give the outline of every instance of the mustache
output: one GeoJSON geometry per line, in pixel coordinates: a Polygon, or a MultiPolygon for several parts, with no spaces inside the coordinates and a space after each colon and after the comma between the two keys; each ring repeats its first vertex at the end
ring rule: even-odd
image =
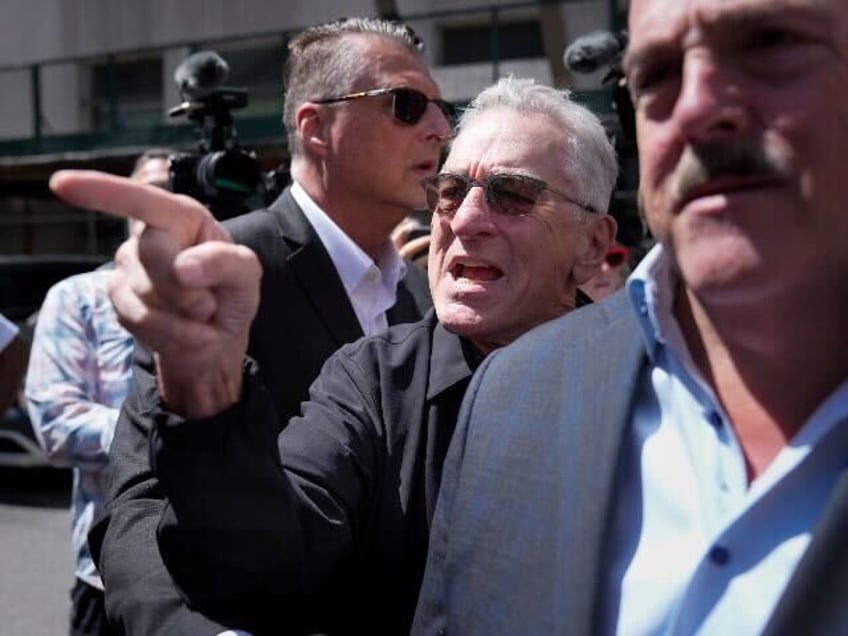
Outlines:
{"type": "Polygon", "coordinates": [[[705,183],[724,177],[745,177],[761,179],[787,179],[791,174],[791,166],[785,157],[769,144],[747,140],[729,140],[704,144],[688,145],[684,150],[672,175],[671,179],[673,198],[679,204],[686,200],[693,189],[705,183]]]}

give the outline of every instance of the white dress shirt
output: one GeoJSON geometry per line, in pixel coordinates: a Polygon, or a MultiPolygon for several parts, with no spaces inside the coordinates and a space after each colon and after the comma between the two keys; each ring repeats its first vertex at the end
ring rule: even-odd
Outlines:
{"type": "Polygon", "coordinates": [[[370,336],[385,330],[388,326],[386,311],[395,304],[398,283],[405,273],[406,265],[391,240],[387,238],[381,247],[377,263],[344,233],[333,221],[311,198],[295,180],[291,188],[292,195],[320,238],[334,265],[365,335],[370,336]]]}

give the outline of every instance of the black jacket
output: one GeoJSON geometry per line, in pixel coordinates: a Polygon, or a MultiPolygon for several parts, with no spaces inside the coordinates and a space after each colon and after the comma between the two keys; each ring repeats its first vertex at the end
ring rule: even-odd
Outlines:
{"type": "Polygon", "coordinates": [[[444,330],[431,311],[421,323],[393,327],[385,334],[347,345],[330,358],[312,388],[302,416],[292,420],[279,436],[278,446],[269,441],[280,428],[273,397],[263,383],[260,365],[248,365],[242,402],[210,420],[187,422],[163,412],[155,413],[156,427],[152,439],[155,470],[171,502],[159,530],[160,549],[173,575],[194,606],[227,622],[259,634],[298,633],[408,633],[426,558],[428,534],[445,456],[465,390],[482,356],[470,343],[444,330]]]}
{"type": "MultiPolygon", "coordinates": [[[[269,208],[231,219],[226,224],[235,241],[247,245],[256,252],[263,266],[260,306],[252,326],[248,352],[261,366],[265,383],[273,395],[281,426],[300,411],[300,404],[324,362],[337,348],[362,336],[362,331],[328,254],[288,190],[269,208]]],[[[164,567],[156,544],[155,531],[164,507],[163,492],[149,465],[149,410],[157,398],[150,354],[137,346],[133,387],[119,417],[107,467],[108,502],[105,514],[93,528],[89,541],[106,585],[106,612],[119,630],[129,634],[217,634],[223,627],[187,607],[164,567]]],[[[391,324],[418,320],[431,304],[425,275],[411,266],[398,288],[397,304],[387,313],[391,324]]]]}

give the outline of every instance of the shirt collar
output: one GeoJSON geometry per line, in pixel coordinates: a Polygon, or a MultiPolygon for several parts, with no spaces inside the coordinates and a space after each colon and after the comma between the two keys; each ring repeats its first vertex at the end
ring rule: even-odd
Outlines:
{"type": "Polygon", "coordinates": [[[657,351],[660,346],[666,346],[674,350],[682,360],[690,362],[687,346],[681,330],[673,311],[674,301],[679,285],[679,279],[673,268],[670,257],[660,243],[652,248],[635,269],[626,283],[628,296],[638,319],[647,352],[652,362],[656,362],[657,351]]]}
{"type": "Polygon", "coordinates": [[[462,381],[469,379],[486,356],[468,340],[448,331],[435,317],[435,312],[431,309],[426,319],[434,321],[427,399],[431,400],[448,389],[462,381]]]}
{"type": "Polygon", "coordinates": [[[395,289],[398,282],[406,272],[406,265],[390,238],[386,239],[379,249],[377,264],[348,236],[336,224],[318,205],[297,181],[292,181],[291,194],[314,229],[329,255],[340,277],[345,290],[349,297],[365,278],[371,267],[376,266],[381,272],[383,283],[388,289],[395,289]]]}

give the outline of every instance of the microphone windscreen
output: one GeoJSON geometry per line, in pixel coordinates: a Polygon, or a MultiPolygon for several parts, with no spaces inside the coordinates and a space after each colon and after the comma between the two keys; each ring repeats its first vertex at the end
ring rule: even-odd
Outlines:
{"type": "Polygon", "coordinates": [[[577,38],[564,52],[563,59],[565,65],[569,70],[580,73],[591,73],[602,67],[615,61],[623,49],[624,45],[621,38],[610,32],[598,30],[577,38]]]}
{"type": "Polygon", "coordinates": [[[174,74],[174,80],[183,94],[184,98],[195,99],[203,97],[217,90],[224,81],[229,71],[227,63],[216,53],[212,51],[200,51],[189,56],[178,66],[174,74]]]}

